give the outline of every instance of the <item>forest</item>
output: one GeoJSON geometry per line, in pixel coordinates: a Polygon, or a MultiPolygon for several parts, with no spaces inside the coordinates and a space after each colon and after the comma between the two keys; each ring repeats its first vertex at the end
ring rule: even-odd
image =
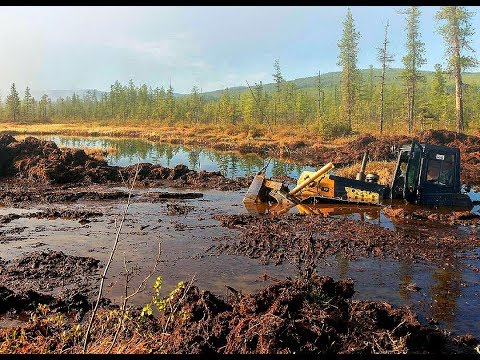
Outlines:
{"type": "Polygon", "coordinates": [[[389,49],[388,21],[384,29],[384,40],[382,44],[371,44],[371,50],[377,52],[377,62],[366,69],[357,69],[358,46],[361,35],[356,29],[353,15],[349,8],[344,21],[342,37],[338,41],[338,64],[342,70],[335,73],[317,74],[311,77],[289,81],[283,78],[279,60],[273,62],[271,84],[255,83],[248,86],[203,93],[198,86],[193,86],[190,94],[175,94],[172,85],[153,88],[145,84],[136,85],[132,79],[125,85],[116,80],[106,92],[91,90],[80,96],[75,94],[51,100],[46,93],[39,100],[32,97],[29,86],[22,92],[12,83],[8,96],[0,99],[0,119],[5,122],[22,123],[98,122],[113,125],[148,125],[177,126],[214,125],[222,127],[232,127],[244,131],[264,130],[273,133],[275,128],[300,128],[325,136],[340,136],[354,132],[407,133],[427,129],[444,129],[470,133],[475,132],[480,126],[480,73],[465,71],[478,65],[469,42],[474,33],[471,23],[472,13],[460,6],[443,6],[437,14],[439,41],[444,40],[447,64],[436,63],[434,71],[422,71],[420,67],[426,63],[424,44],[419,31],[420,8],[413,6],[400,13],[405,19],[405,49],[403,54],[397,54],[405,67],[398,69],[388,67],[394,58],[389,49]]]}

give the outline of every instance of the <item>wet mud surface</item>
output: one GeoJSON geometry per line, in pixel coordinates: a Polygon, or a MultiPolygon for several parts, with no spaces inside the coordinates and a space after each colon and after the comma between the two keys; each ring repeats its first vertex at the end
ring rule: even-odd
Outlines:
{"type": "Polygon", "coordinates": [[[24,312],[28,310],[35,310],[40,304],[49,306],[54,309],[66,312],[75,311],[84,313],[90,309],[96,294],[94,292],[99,276],[99,260],[87,257],[82,257],[67,255],[60,251],[47,251],[43,252],[33,252],[21,257],[8,261],[0,261],[0,312],[12,314],[24,312]]]}
{"type": "Polygon", "coordinates": [[[404,207],[397,207],[387,206],[382,208],[383,212],[394,221],[407,222],[410,220],[429,221],[427,222],[446,224],[453,226],[460,226],[476,228],[480,223],[480,214],[468,211],[459,211],[441,212],[433,210],[423,209],[407,209],[404,207]]]}
{"type": "MultiPolygon", "coordinates": [[[[207,291],[201,291],[196,287],[189,288],[178,312],[188,313],[187,322],[173,324],[169,338],[165,343],[164,350],[177,353],[224,353],[261,354],[278,353],[283,354],[306,353],[475,353],[473,347],[479,342],[471,336],[455,337],[436,329],[421,325],[416,315],[408,308],[395,308],[386,302],[350,301],[355,289],[352,280],[334,281],[331,277],[314,275],[307,279],[301,280],[275,280],[275,283],[253,294],[242,294],[232,288],[226,301],[207,291]]],[[[160,322],[164,323],[165,319],[161,317],[160,322]]],[[[178,298],[185,295],[179,293],[178,298]]]]}
{"type": "Polygon", "coordinates": [[[280,264],[285,261],[300,265],[310,261],[315,263],[320,259],[339,254],[346,259],[353,260],[360,257],[377,257],[395,259],[407,259],[440,262],[447,262],[459,252],[466,250],[472,250],[480,246],[480,234],[477,230],[470,234],[462,236],[446,230],[442,231],[443,236],[439,236],[438,232],[431,234],[418,232],[404,233],[381,228],[373,224],[368,224],[349,219],[317,216],[293,215],[279,215],[272,218],[249,215],[220,215],[216,217],[224,226],[240,230],[239,236],[218,238],[219,244],[215,250],[219,253],[225,252],[229,254],[246,256],[258,259],[266,263],[271,261],[276,264],[280,264]]]}
{"type": "MultiPolygon", "coordinates": [[[[480,239],[477,213],[440,213],[390,208],[374,209],[379,220],[369,220],[372,210],[365,210],[362,214],[316,215],[285,214],[280,216],[249,215],[241,202],[250,181],[244,178],[228,179],[218,173],[189,171],[184,165],[170,169],[142,163],[117,252],[106,280],[104,303],[118,304],[123,293],[124,262],[134,270],[133,288],[152,269],[160,241],[162,253],[156,276],[162,275],[166,289],[172,289],[178,281],[184,281],[196,274],[197,282],[190,289],[181,308],[192,316],[169,329],[172,335],[167,351],[177,352],[438,352],[471,351],[476,339],[455,335],[470,333],[480,337],[479,298],[480,239]],[[455,336],[447,335],[444,330],[454,331],[455,336]],[[319,274],[332,277],[316,277],[314,267],[319,274]]],[[[128,196],[128,186],[136,167],[111,167],[96,159],[27,138],[23,145],[3,136],[0,142],[0,153],[15,155],[0,165],[8,176],[0,181],[0,267],[0,324],[12,314],[28,314],[40,304],[47,304],[61,312],[77,312],[79,320],[90,308],[97,289],[100,273],[110,254],[119,218],[128,196]],[[70,175],[56,176],[58,168],[40,160],[53,157],[70,169],[70,175]],[[35,144],[36,163],[24,158],[35,144]]],[[[131,303],[140,307],[151,299],[152,277],[145,292],[139,293],[131,303]]]]}

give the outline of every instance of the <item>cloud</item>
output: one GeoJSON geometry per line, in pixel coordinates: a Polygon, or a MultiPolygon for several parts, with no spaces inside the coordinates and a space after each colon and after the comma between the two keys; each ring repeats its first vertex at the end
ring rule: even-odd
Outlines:
{"type": "Polygon", "coordinates": [[[202,57],[193,37],[188,33],[176,33],[165,38],[152,41],[144,40],[136,38],[128,37],[113,39],[105,41],[104,45],[114,49],[127,51],[135,56],[148,61],[153,61],[158,64],[173,68],[184,68],[184,70],[207,70],[211,67],[202,57]]]}

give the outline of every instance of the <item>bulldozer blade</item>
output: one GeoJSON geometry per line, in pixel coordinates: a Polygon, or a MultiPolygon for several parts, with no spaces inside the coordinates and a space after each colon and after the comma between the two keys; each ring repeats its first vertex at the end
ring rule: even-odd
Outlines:
{"type": "Polygon", "coordinates": [[[288,194],[288,187],[280,181],[270,180],[272,179],[266,179],[264,173],[257,173],[252,182],[243,200],[244,203],[259,203],[257,202],[267,203],[272,200],[278,203],[289,203],[294,204],[298,202],[296,197],[288,194]]]}
{"type": "Polygon", "coordinates": [[[249,202],[253,203],[258,202],[266,202],[264,201],[266,200],[261,198],[267,190],[264,185],[265,181],[265,176],[262,172],[254,176],[254,178],[243,200],[244,204],[249,202]]]}

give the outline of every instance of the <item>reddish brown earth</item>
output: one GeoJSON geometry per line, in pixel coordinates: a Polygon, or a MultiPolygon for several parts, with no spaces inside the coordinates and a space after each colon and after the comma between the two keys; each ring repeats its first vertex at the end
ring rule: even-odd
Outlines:
{"type": "Polygon", "coordinates": [[[238,236],[218,238],[219,244],[216,249],[216,253],[222,253],[247,256],[251,258],[260,259],[265,263],[271,262],[278,264],[287,261],[297,265],[308,264],[338,253],[349,259],[372,256],[384,258],[421,260],[439,262],[448,262],[449,258],[454,257],[456,252],[467,250],[480,246],[479,232],[461,237],[453,231],[446,229],[428,234],[419,232],[395,232],[372,224],[349,219],[317,216],[307,216],[292,214],[286,214],[271,218],[248,215],[220,215],[216,217],[224,226],[240,230],[238,236]]]}
{"type": "MultiPolygon", "coordinates": [[[[35,309],[40,304],[48,305],[55,309],[66,312],[75,311],[82,313],[89,310],[93,301],[99,278],[99,261],[93,258],[72,256],[58,251],[49,251],[47,252],[34,252],[10,261],[0,261],[0,314],[9,313],[19,313],[35,309]]],[[[106,299],[103,303],[109,303],[106,299]]]]}
{"type": "MultiPolygon", "coordinates": [[[[478,341],[471,336],[455,337],[437,329],[421,325],[416,315],[407,308],[395,308],[387,303],[351,300],[354,290],[352,281],[338,281],[315,274],[316,261],[338,253],[348,258],[364,256],[388,257],[394,259],[406,258],[444,263],[457,253],[480,246],[480,238],[475,233],[462,237],[446,230],[440,235],[398,233],[370,224],[349,219],[314,216],[284,215],[272,218],[243,215],[218,215],[222,225],[237,229],[238,235],[218,239],[217,252],[259,258],[266,262],[280,263],[287,260],[299,267],[303,279],[270,280],[276,282],[255,293],[245,295],[230,288],[231,295],[223,298],[193,286],[173,299],[179,306],[174,314],[167,312],[140,325],[155,331],[157,337],[152,346],[152,351],[186,353],[354,353],[472,353],[478,341]],[[173,321],[166,322],[172,314],[173,321]]],[[[88,199],[105,200],[125,197],[128,193],[99,185],[122,186],[124,180],[133,178],[136,167],[113,167],[76,149],[60,149],[53,143],[31,138],[20,141],[3,135],[0,139],[0,175],[6,179],[0,183],[0,201],[11,205],[66,202],[88,199]]],[[[91,258],[71,256],[60,252],[51,251],[32,253],[10,261],[0,261],[0,313],[32,311],[40,304],[47,304],[63,313],[74,312],[81,316],[90,309],[98,285],[99,261],[91,258]]],[[[219,173],[192,171],[182,165],[169,169],[157,165],[141,164],[137,180],[142,186],[161,185],[229,190],[249,186],[250,179],[227,179],[219,173]]],[[[354,162],[360,159],[368,146],[373,159],[389,158],[390,144],[398,145],[399,137],[386,141],[365,135],[337,152],[329,148],[331,159],[319,149],[317,161],[354,162]]],[[[23,216],[76,219],[84,220],[102,214],[91,211],[73,211],[50,208],[27,215],[7,215],[0,217],[2,224],[23,216]]],[[[431,141],[467,144],[472,157],[461,155],[471,161],[470,169],[477,169],[478,162],[475,138],[452,137],[447,132],[431,132],[431,141]]],[[[167,211],[172,215],[187,215],[192,208],[181,204],[169,204],[167,211]]],[[[477,221],[464,213],[438,219],[456,224],[460,221],[477,221]]],[[[30,327],[26,334],[32,338],[43,336],[36,324],[30,327]]],[[[162,195],[150,195],[152,201],[163,201],[162,195]]],[[[476,173],[465,173],[476,181],[476,173]]],[[[139,329],[125,331],[130,335],[139,329]]],[[[398,213],[399,218],[411,216],[398,213]]]]}
{"type": "MultiPolygon", "coordinates": [[[[344,353],[474,353],[473,347],[479,342],[471,336],[455,337],[430,327],[422,326],[417,317],[409,308],[395,308],[387,303],[350,300],[354,292],[353,281],[335,281],[330,277],[313,274],[309,279],[297,280],[288,279],[279,281],[253,294],[242,295],[233,289],[231,295],[225,300],[194,286],[189,289],[185,299],[176,312],[188,320],[172,322],[168,337],[159,342],[163,351],[179,353],[239,353],[243,354],[344,353]]],[[[168,311],[160,320],[160,325],[164,324],[169,315],[168,311]]],[[[180,292],[173,301],[179,301],[184,294],[180,292]]]]}
{"type": "MultiPolygon", "coordinates": [[[[27,137],[22,141],[18,141],[10,135],[1,135],[0,140],[0,177],[11,177],[36,183],[49,184],[70,184],[74,183],[91,184],[102,184],[115,183],[121,185],[125,181],[131,181],[137,169],[136,165],[124,167],[109,166],[106,161],[87,155],[82,149],[60,148],[52,141],[45,141],[32,137],[27,137]]],[[[234,190],[248,186],[251,180],[243,178],[231,179],[226,178],[219,172],[196,171],[190,170],[187,166],[180,164],[171,169],[147,163],[141,163],[138,170],[137,183],[145,186],[158,185],[165,185],[181,187],[212,188],[223,190],[234,190]]]]}
{"type": "Polygon", "coordinates": [[[455,211],[444,213],[433,210],[425,209],[410,210],[405,208],[397,208],[390,206],[382,207],[382,211],[390,218],[395,221],[404,221],[413,220],[428,221],[455,226],[470,226],[475,227],[480,224],[480,215],[476,213],[468,211],[455,211]]]}

